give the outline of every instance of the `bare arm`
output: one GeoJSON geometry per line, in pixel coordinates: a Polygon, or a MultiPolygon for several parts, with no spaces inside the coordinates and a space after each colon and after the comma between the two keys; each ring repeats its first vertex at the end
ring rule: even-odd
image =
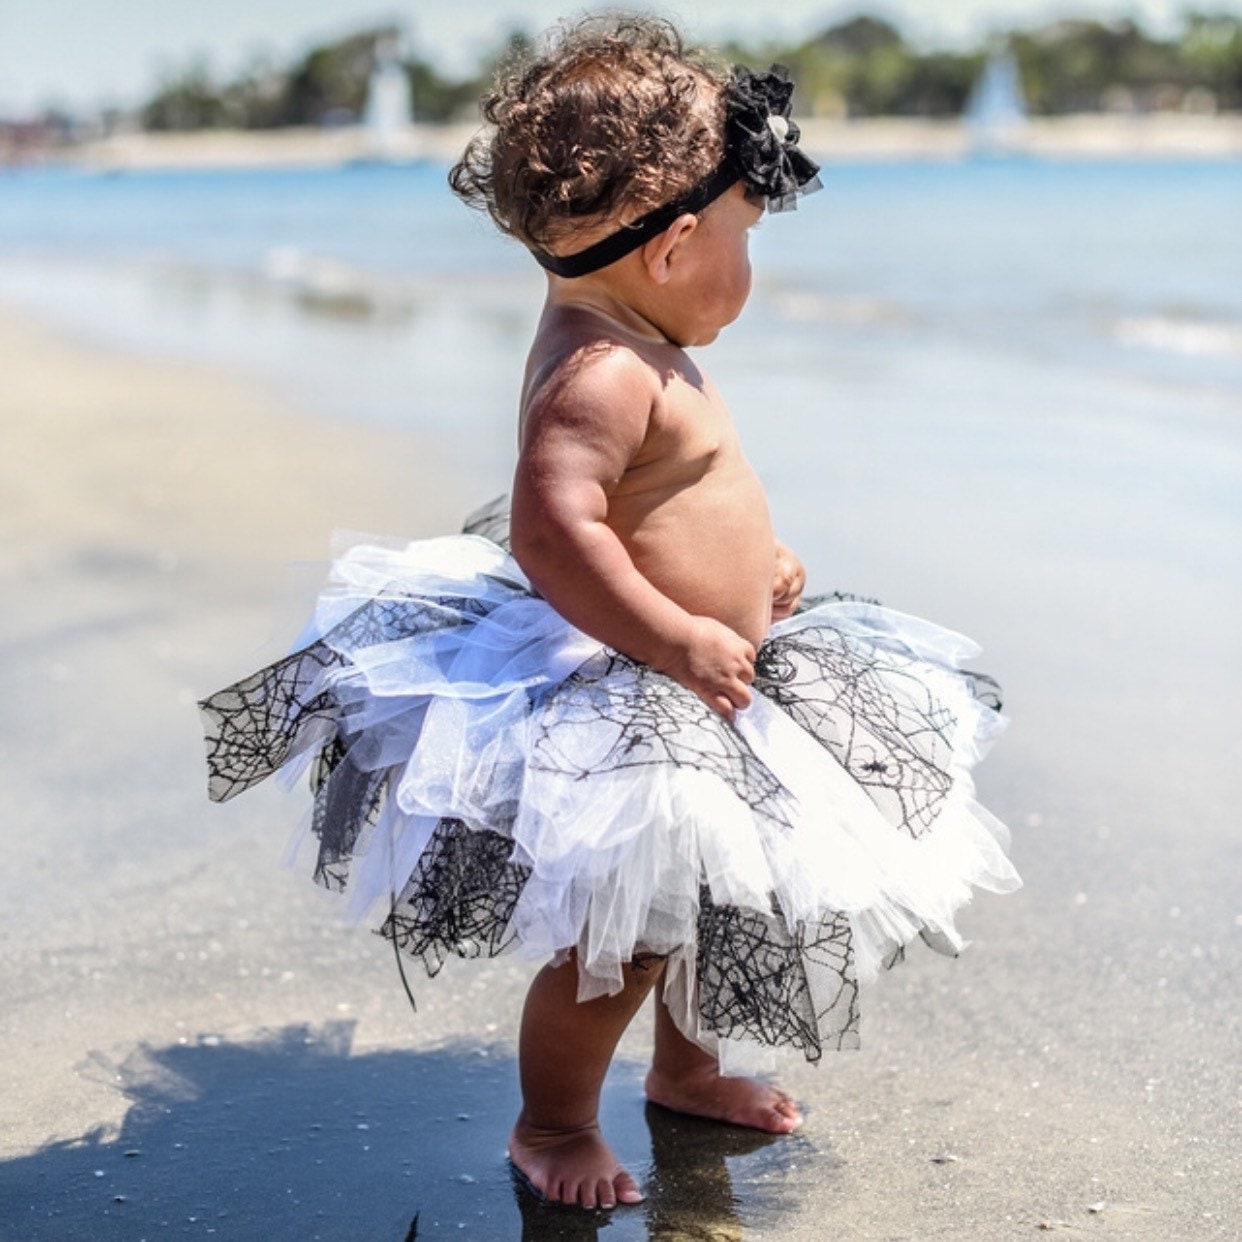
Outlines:
{"type": "Polygon", "coordinates": [[[644,446],[656,394],[646,365],[621,349],[576,366],[569,378],[554,377],[537,393],[527,412],[513,495],[513,554],[539,591],[567,620],[602,642],[677,679],[725,717],[749,703],[755,653],[750,643],[713,618],[692,615],[640,574],[624,544],[607,523],[609,496],[644,446]]]}

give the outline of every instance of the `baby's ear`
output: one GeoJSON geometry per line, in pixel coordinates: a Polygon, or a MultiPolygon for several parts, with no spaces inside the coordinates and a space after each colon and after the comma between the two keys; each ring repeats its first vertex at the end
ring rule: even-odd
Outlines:
{"type": "Polygon", "coordinates": [[[681,215],[663,232],[645,243],[640,252],[644,266],[654,283],[663,284],[669,280],[679,247],[686,241],[698,226],[698,217],[687,211],[681,215]]]}

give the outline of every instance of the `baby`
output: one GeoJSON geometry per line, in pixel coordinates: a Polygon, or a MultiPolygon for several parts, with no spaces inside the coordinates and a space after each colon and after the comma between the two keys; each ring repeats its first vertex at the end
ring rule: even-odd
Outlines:
{"type": "Polygon", "coordinates": [[[957,667],[974,648],[958,635],[850,595],[800,602],[805,575],[796,557],[775,540],[761,485],[742,454],[725,403],[685,348],[708,344],[740,313],[751,287],[746,235],[765,210],[784,210],[819,183],[789,118],[791,85],[779,74],[723,73],[658,20],[623,18],[571,26],[485,101],[489,124],[450,175],[455,189],[528,247],[547,272],[547,297],[523,384],[510,524],[488,509],[460,534],[402,545],[359,542],[337,558],[302,649],[204,700],[211,796],[222,801],[279,771],[310,770],[317,881],[347,893],[358,918],[383,904],[381,934],[434,975],[448,956],[485,957],[512,950],[546,963],[528,991],[520,1030],[521,1111],[509,1140],[512,1165],[543,1197],[603,1209],[643,1197],[599,1133],[599,1092],[619,1038],[649,993],[658,993],[648,1098],[671,1109],[780,1134],[797,1128],[802,1115],[785,1092],[740,1073],[777,1047],[818,1060],[824,1050],[858,1046],[858,988],[917,939],[950,954],[962,946],[953,917],[975,886],[1005,892],[1018,885],[999,824],[973,800],[970,767],[1000,726],[995,682],[957,667]]]}
{"type": "MultiPolygon", "coordinates": [[[[742,311],[752,284],[747,240],[770,195],[789,198],[810,184],[816,169],[788,143],[788,121],[754,102],[788,104],[788,86],[773,75],[728,81],[711,62],[687,52],[673,29],[659,20],[628,19],[618,24],[588,22],[566,32],[543,57],[501,83],[483,109],[493,129],[476,138],[450,180],[467,201],[485,206],[501,229],[529,246],[547,270],[547,298],[525,371],[511,517],[511,551],[543,598],[580,630],[688,687],[728,720],[750,703],[756,650],[774,621],[795,611],[805,579],[798,559],[775,540],[762,486],[743,454],[728,410],[711,380],[684,349],[709,344],[742,311]]],[[[650,990],[660,991],[661,962],[631,968],[621,992],[580,1005],[573,962],[543,969],[527,995],[520,1048],[523,1108],[510,1139],[510,1159],[548,1199],[607,1208],[642,1198],[598,1131],[598,1095],[616,1043],[650,990]]],[[[673,1109],[783,1134],[801,1124],[799,1110],[786,1094],[755,1079],[720,1076],[715,1057],[681,1034],[658,1003],[654,1056],[646,1087],[649,1099],[673,1109]]]]}

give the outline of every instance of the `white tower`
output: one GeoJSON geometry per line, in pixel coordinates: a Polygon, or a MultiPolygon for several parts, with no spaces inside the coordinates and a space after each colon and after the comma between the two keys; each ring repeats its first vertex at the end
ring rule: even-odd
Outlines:
{"type": "Polygon", "coordinates": [[[1027,127],[1027,111],[1017,62],[1009,49],[997,47],[990,55],[966,105],[965,118],[976,151],[993,153],[1016,150],[1022,146],[1027,127]]]}
{"type": "Polygon", "coordinates": [[[369,80],[364,120],[371,157],[383,160],[392,160],[408,152],[408,139],[413,120],[413,103],[409,81],[401,60],[401,39],[394,35],[377,39],[374,51],[374,66],[369,80]]]}

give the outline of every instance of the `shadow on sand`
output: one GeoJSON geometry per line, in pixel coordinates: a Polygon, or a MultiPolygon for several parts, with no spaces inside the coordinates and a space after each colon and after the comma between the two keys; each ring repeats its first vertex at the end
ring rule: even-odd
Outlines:
{"type": "MultiPolygon", "coordinates": [[[[812,1155],[811,1144],[685,1118],[642,1103],[635,1066],[616,1065],[603,1105],[604,1124],[619,1155],[641,1178],[649,1198],[641,1207],[596,1214],[543,1206],[512,1182],[503,1148],[517,1101],[513,1055],[497,1048],[457,1046],[428,1051],[352,1051],[353,1023],[340,1021],[318,1029],[300,1025],[238,1044],[211,1036],[164,1048],[141,1047],[118,1065],[96,1054],[83,1070],[94,1078],[103,1075],[132,1102],[118,1133],[94,1132],[0,1163],[0,1240],[107,1242],[206,1237],[266,1241],[417,1242],[453,1238],[468,1242],[653,1239],[724,1242],[745,1237],[750,1228],[774,1231],[791,1188],[790,1175],[812,1155]]],[[[832,1156],[814,1152],[817,1182],[836,1171],[832,1156]]]]}

